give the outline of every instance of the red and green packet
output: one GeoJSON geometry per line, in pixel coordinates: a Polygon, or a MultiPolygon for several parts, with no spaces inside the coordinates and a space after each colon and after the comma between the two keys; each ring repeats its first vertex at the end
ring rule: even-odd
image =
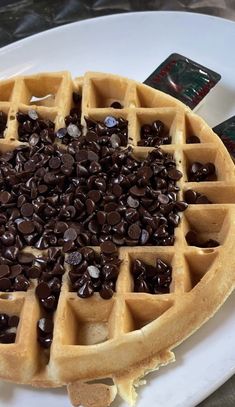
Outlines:
{"type": "Polygon", "coordinates": [[[173,53],[164,61],[158,67],[143,83],[164,92],[176,98],[193,109],[201,102],[208,93],[218,82],[221,78],[221,75],[214,71],[188,58],[177,53],[173,53]]]}

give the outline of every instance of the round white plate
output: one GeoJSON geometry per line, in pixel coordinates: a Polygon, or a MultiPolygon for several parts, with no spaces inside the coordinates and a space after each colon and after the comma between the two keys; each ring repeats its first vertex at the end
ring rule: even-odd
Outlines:
{"type": "MultiPolygon", "coordinates": [[[[209,95],[206,103],[197,112],[212,126],[235,114],[235,55],[232,48],[235,40],[235,23],[222,19],[203,15],[177,12],[146,12],[115,15],[74,23],[41,33],[0,49],[0,79],[20,74],[29,74],[42,71],[70,70],[74,76],[78,76],[89,70],[115,73],[142,81],[171,53],[176,52],[184,55],[220,73],[222,77],[214,92],[209,95]]],[[[148,384],[139,390],[138,407],[154,406],[165,407],[194,407],[230,377],[235,371],[235,332],[234,293],[211,321],[175,350],[176,362],[148,376],[148,384]]],[[[35,406],[66,407],[70,406],[65,390],[42,390],[2,383],[0,383],[0,407],[24,407],[30,405],[35,406]]],[[[114,402],[114,407],[126,407],[125,403],[118,399],[114,402]]]]}

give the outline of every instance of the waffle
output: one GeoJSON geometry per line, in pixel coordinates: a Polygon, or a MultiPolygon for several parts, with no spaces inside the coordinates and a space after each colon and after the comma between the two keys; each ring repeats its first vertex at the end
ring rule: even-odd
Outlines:
{"type": "MultiPolygon", "coordinates": [[[[42,349],[37,340],[37,322],[43,313],[35,294],[36,281],[32,280],[28,292],[0,292],[0,313],[20,316],[15,344],[0,344],[0,378],[4,380],[41,387],[58,387],[66,385],[73,405],[96,406],[109,406],[118,391],[122,398],[132,405],[136,400],[135,387],[142,383],[146,373],[175,360],[172,349],[193,333],[216,312],[235,287],[235,262],[233,254],[235,246],[235,168],[231,158],[220,140],[202,119],[176,99],[140,83],[114,75],[89,72],[83,77],[72,80],[68,72],[38,74],[26,77],[18,77],[0,82],[0,110],[7,114],[7,126],[0,144],[0,152],[13,150],[23,143],[18,140],[16,113],[35,109],[42,118],[52,120],[55,124],[55,131],[65,126],[64,119],[73,105],[71,92],[76,91],[82,94],[82,112],[81,121],[86,130],[85,116],[101,121],[107,116],[122,117],[128,120],[128,145],[133,146],[133,154],[142,160],[152,148],[138,146],[141,125],[159,119],[167,126],[171,139],[171,144],[160,146],[164,152],[172,153],[183,176],[178,183],[180,190],[178,199],[182,200],[186,191],[191,189],[206,196],[212,201],[211,205],[191,204],[182,215],[180,224],[175,230],[175,245],[169,246],[120,247],[119,256],[122,261],[114,295],[110,300],[104,300],[96,293],[88,299],[79,298],[75,292],[70,292],[68,278],[69,265],[62,279],[62,286],[57,309],[54,315],[54,334],[50,351],[42,349]],[[172,281],[169,293],[158,295],[133,292],[133,280],[130,269],[137,258],[153,266],[157,257],[172,265],[172,281]],[[188,182],[188,167],[195,161],[212,162],[217,169],[217,181],[188,182]],[[188,245],[185,237],[190,229],[195,229],[201,239],[216,239],[221,244],[217,247],[205,248],[188,245]],[[186,144],[187,137],[197,134],[201,143],[186,144]],[[117,101],[123,105],[123,109],[113,109],[108,106],[117,101]]],[[[40,255],[40,251],[27,246],[24,251],[40,255]]]]}

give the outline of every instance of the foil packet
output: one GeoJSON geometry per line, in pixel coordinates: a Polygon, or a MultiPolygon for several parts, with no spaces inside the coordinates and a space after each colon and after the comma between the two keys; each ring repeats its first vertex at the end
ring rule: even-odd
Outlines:
{"type": "Polygon", "coordinates": [[[198,108],[199,104],[217,83],[221,79],[221,75],[210,69],[193,61],[188,58],[177,53],[173,53],[163,62],[159,66],[143,83],[154,88],[164,92],[176,98],[188,106],[192,109],[198,108]]]}
{"type": "Polygon", "coordinates": [[[234,160],[235,158],[235,116],[232,116],[232,117],[217,125],[213,128],[213,130],[221,139],[229,152],[233,158],[234,160]]]}

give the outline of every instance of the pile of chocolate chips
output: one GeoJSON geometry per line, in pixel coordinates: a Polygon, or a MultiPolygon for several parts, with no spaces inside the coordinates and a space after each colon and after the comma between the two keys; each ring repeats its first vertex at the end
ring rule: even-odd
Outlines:
{"type": "Polygon", "coordinates": [[[165,294],[170,292],[170,286],[172,279],[172,266],[159,258],[157,258],[155,266],[150,265],[143,261],[139,259],[137,259],[133,262],[131,271],[134,281],[134,291],[154,294],[165,294]]]}
{"type": "Polygon", "coordinates": [[[102,121],[96,121],[89,117],[85,117],[87,127],[86,140],[94,143],[98,143],[101,146],[105,146],[115,148],[122,146],[126,146],[128,142],[128,121],[122,117],[116,118],[113,116],[108,116],[102,121]]]}
{"type": "Polygon", "coordinates": [[[137,144],[139,145],[137,146],[152,147],[156,147],[160,145],[167,144],[171,144],[171,137],[163,122],[159,120],[155,120],[150,124],[143,124],[141,127],[140,135],[140,139],[137,144]]]}
{"type": "Polygon", "coordinates": [[[37,322],[37,338],[42,347],[49,348],[52,342],[53,336],[53,312],[56,310],[61,289],[62,281],[62,277],[65,271],[64,266],[64,256],[59,248],[53,248],[55,247],[47,249],[49,250],[41,256],[35,257],[34,263],[32,267],[32,275],[38,279],[35,293],[43,309],[43,317],[37,322]]]}
{"type": "Polygon", "coordinates": [[[10,316],[4,313],[3,313],[1,314],[0,315],[0,343],[5,344],[13,343],[15,342],[16,334],[16,330],[19,323],[19,317],[15,315],[10,316]]]}
{"type": "Polygon", "coordinates": [[[40,257],[36,257],[34,263],[32,267],[32,273],[34,273],[35,278],[38,278],[38,283],[35,291],[36,295],[44,309],[48,311],[54,311],[57,307],[58,300],[61,288],[62,281],[62,277],[65,271],[64,266],[64,256],[61,251],[61,249],[53,247],[48,249],[47,253],[40,257]]]}
{"type": "Polygon", "coordinates": [[[82,135],[81,114],[81,103],[82,99],[80,94],[76,92],[73,92],[72,97],[74,105],[75,106],[71,108],[69,115],[65,116],[65,121],[66,127],[60,128],[56,133],[56,140],[60,140],[62,143],[67,145],[73,140],[77,139],[82,135]]]}
{"type": "Polygon", "coordinates": [[[20,252],[17,236],[13,228],[10,228],[2,234],[0,238],[1,243],[0,252],[0,291],[6,292],[15,291],[27,291],[30,285],[29,278],[34,278],[32,275],[32,269],[34,257],[31,253],[20,252]]]}
{"type": "Polygon", "coordinates": [[[99,253],[95,252],[92,248],[84,247],[75,252],[68,254],[66,260],[70,267],[69,276],[71,284],[71,290],[76,291],[78,296],[81,298],[87,298],[91,296],[97,291],[103,299],[110,299],[113,295],[117,278],[119,271],[120,260],[118,257],[117,247],[110,241],[104,241],[101,245],[101,252],[99,253]]]}
{"type": "Polygon", "coordinates": [[[3,138],[4,136],[4,132],[6,128],[7,120],[7,115],[2,111],[0,111],[0,138],[3,138]]]}
{"type": "Polygon", "coordinates": [[[0,237],[6,233],[12,233],[10,246],[19,250],[25,246],[33,246],[39,249],[46,249],[52,246],[62,246],[65,252],[74,250],[77,246],[98,245],[106,240],[111,240],[118,245],[172,245],[174,241],[174,228],[179,225],[180,218],[178,212],[186,209],[188,204],[176,200],[179,188],[175,183],[183,176],[176,168],[176,164],[172,156],[156,149],[149,153],[145,160],[141,161],[133,157],[131,148],[120,150],[88,142],[81,145],[79,140],[73,141],[67,146],[52,144],[50,140],[46,142],[33,146],[21,146],[10,152],[0,154],[0,217],[2,221],[0,237]]]}
{"type": "Polygon", "coordinates": [[[193,182],[211,181],[215,181],[217,179],[215,166],[213,163],[209,162],[205,164],[203,164],[199,162],[194,162],[189,166],[188,171],[188,181],[193,182]]]}
{"type": "Polygon", "coordinates": [[[188,136],[186,140],[186,143],[189,144],[194,144],[199,143],[201,142],[198,136],[194,135],[190,135],[192,136],[188,136]]]}
{"type": "Polygon", "coordinates": [[[189,230],[186,235],[185,238],[187,242],[188,245],[203,248],[207,248],[216,247],[220,245],[220,244],[217,240],[211,239],[206,240],[206,241],[201,239],[197,232],[193,230],[189,230]]]}
{"type": "Polygon", "coordinates": [[[184,195],[185,201],[189,204],[210,204],[212,203],[207,197],[205,194],[200,194],[200,193],[190,189],[186,191],[185,191],[184,195]]]}
{"type": "Polygon", "coordinates": [[[35,110],[31,109],[26,113],[18,112],[16,116],[19,124],[18,127],[18,134],[19,140],[25,142],[29,142],[30,145],[34,146],[41,142],[53,142],[55,138],[54,129],[55,125],[51,120],[47,119],[41,119],[38,114],[35,110]]]}
{"type": "Polygon", "coordinates": [[[52,318],[44,317],[40,319],[37,324],[37,335],[38,341],[44,349],[50,348],[53,338],[53,333],[54,325],[53,320],[52,318]]]}

